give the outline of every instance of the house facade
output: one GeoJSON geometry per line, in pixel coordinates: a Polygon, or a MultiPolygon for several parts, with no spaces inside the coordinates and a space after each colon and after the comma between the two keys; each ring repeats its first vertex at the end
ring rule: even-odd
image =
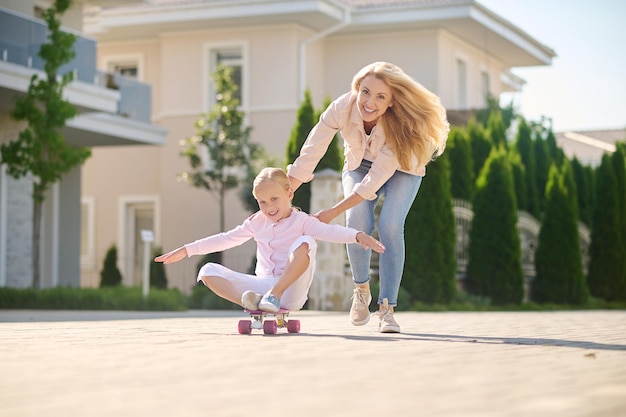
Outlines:
{"type": "MultiPolygon", "coordinates": [[[[61,69],[61,73],[73,71],[76,79],[63,91],[66,97],[78,110],[78,116],[68,122],[62,132],[70,144],[94,148],[112,146],[121,150],[129,146],[138,146],[147,149],[164,144],[167,131],[151,123],[151,90],[149,85],[111,73],[104,73],[96,68],[97,42],[81,34],[84,2],[76,3],[62,18],[63,30],[74,32],[79,36],[75,44],[76,58],[61,69]],[[116,83],[116,89],[111,88],[110,83],[116,83]]],[[[81,204],[81,185],[83,178],[81,167],[77,167],[49,190],[44,203],[41,239],[41,287],[81,286],[81,268],[96,263],[95,242],[84,235],[85,223],[92,220],[89,212],[94,206],[81,204]]],[[[39,18],[43,9],[49,8],[53,1],[1,0],[0,5],[0,144],[15,140],[26,124],[17,122],[10,117],[15,98],[26,94],[32,75],[45,78],[42,60],[36,55],[47,36],[47,25],[39,18]]],[[[27,177],[17,180],[8,175],[6,166],[0,164],[0,286],[31,287],[33,280],[31,262],[33,226],[32,178],[27,177]]]]}
{"type": "MultiPolygon", "coordinates": [[[[183,244],[220,231],[218,204],[211,194],[178,180],[179,174],[189,169],[189,162],[180,156],[181,141],[195,134],[194,122],[214,104],[214,93],[210,77],[218,64],[232,65],[240,90],[241,106],[252,129],[251,140],[262,144],[268,152],[284,163],[285,148],[305,89],[310,90],[315,107],[319,109],[326,98],[334,98],[349,90],[353,75],[363,66],[375,61],[392,61],[440,97],[448,111],[463,111],[484,106],[486,95],[520,90],[525,82],[510,72],[512,67],[550,65],[554,51],[473,0],[418,0],[408,1],[360,0],[230,0],[156,0],[85,8],[83,31],[98,42],[97,67],[128,75],[152,86],[152,122],[168,131],[166,142],[160,147],[133,146],[96,148],[82,170],[81,196],[95,214],[83,234],[94,244],[96,261],[82,268],[81,281],[82,286],[97,286],[104,256],[109,246],[117,245],[119,266],[126,285],[139,285],[143,271],[141,230],[153,230],[156,244],[166,252],[183,244]]],[[[167,266],[169,285],[186,292],[195,284],[196,259],[167,266]]],[[[224,261],[228,267],[248,271],[255,251],[253,242],[225,252],[224,261]]],[[[235,191],[227,195],[226,229],[234,227],[248,215],[235,191]]]]}

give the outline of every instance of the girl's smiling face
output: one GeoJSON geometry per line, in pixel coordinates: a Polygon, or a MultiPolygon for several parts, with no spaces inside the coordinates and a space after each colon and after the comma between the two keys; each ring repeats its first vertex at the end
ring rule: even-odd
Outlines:
{"type": "Polygon", "coordinates": [[[359,112],[364,122],[375,123],[393,104],[392,92],[390,87],[385,82],[373,75],[368,75],[361,81],[357,98],[359,112]]]}
{"type": "Polygon", "coordinates": [[[257,184],[253,193],[262,213],[274,222],[276,222],[287,217],[291,214],[292,208],[291,204],[294,194],[291,188],[285,189],[283,185],[275,181],[268,180],[257,184]]]}

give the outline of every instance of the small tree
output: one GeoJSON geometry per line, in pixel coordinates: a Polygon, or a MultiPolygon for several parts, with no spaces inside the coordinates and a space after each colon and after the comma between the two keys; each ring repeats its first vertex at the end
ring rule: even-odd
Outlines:
{"type": "Polygon", "coordinates": [[[538,302],[549,302],[571,304],[581,304],[586,301],[588,294],[583,272],[577,222],[577,201],[575,185],[569,163],[565,161],[560,170],[553,164],[550,171],[546,192],[546,209],[538,240],[538,245],[535,255],[536,276],[532,285],[531,299],[538,302]]]}
{"type": "Polygon", "coordinates": [[[605,154],[598,169],[595,204],[589,251],[590,256],[587,281],[591,294],[609,301],[626,300],[626,294],[621,275],[624,253],[621,243],[621,234],[619,228],[620,216],[618,212],[619,203],[618,192],[618,186],[613,164],[610,156],[605,154]]]}
{"type": "MultiPolygon", "coordinates": [[[[290,137],[287,143],[287,147],[286,154],[287,164],[291,163],[297,158],[304,143],[309,133],[315,124],[315,112],[311,96],[309,89],[305,90],[304,98],[298,109],[296,122],[292,129],[290,137]]],[[[296,191],[292,202],[294,206],[298,207],[309,214],[310,208],[311,187],[310,183],[303,183],[296,191]]]]}
{"type": "Polygon", "coordinates": [[[517,210],[513,186],[513,176],[504,149],[492,151],[477,181],[473,204],[474,215],[470,231],[469,258],[467,269],[467,290],[474,294],[489,297],[494,304],[520,304],[523,298],[523,274],[521,264],[521,252],[519,234],[517,228],[517,210]]]}
{"type": "Polygon", "coordinates": [[[447,142],[445,153],[450,161],[450,180],[452,197],[469,201],[472,199],[474,183],[474,175],[471,145],[467,135],[466,130],[453,126],[450,131],[447,142]]]}
{"type": "Polygon", "coordinates": [[[532,133],[531,128],[523,117],[521,117],[516,135],[514,146],[515,150],[519,154],[524,167],[525,174],[524,179],[526,192],[524,200],[518,202],[519,208],[528,212],[538,218],[540,213],[539,202],[536,180],[536,169],[535,154],[533,150],[532,133]]]}
{"type": "Polygon", "coordinates": [[[115,245],[112,245],[107,251],[104,261],[102,270],[100,274],[101,279],[100,286],[101,288],[121,285],[122,281],[122,276],[120,271],[117,266],[117,249],[115,245]]]}
{"type": "MultiPolygon", "coordinates": [[[[162,262],[150,262],[149,275],[150,287],[161,289],[167,289],[167,276],[165,266],[162,262]]],[[[163,253],[161,247],[155,247],[152,254],[153,259],[163,253]]]]}
{"type": "Polygon", "coordinates": [[[75,167],[80,165],[92,154],[88,148],[72,146],[66,142],[60,131],[67,121],[77,114],[75,107],[63,98],[63,90],[73,79],[73,73],[69,72],[59,77],[58,71],[61,66],[71,61],[75,55],[73,47],[76,38],[73,34],[61,31],[59,18],[71,5],[71,0],[56,0],[53,6],[42,13],[49,29],[48,42],[43,44],[38,53],[44,62],[46,78],[42,79],[36,74],[31,77],[27,94],[16,99],[11,115],[15,120],[28,122],[26,128],[19,133],[17,140],[0,145],[0,163],[6,164],[8,173],[17,180],[31,173],[33,180],[33,220],[32,253],[33,287],[37,288],[41,285],[39,254],[43,205],[47,190],[75,167]]]}
{"type": "Polygon", "coordinates": [[[486,133],[491,143],[495,147],[503,147],[507,149],[508,145],[506,133],[507,129],[503,121],[502,115],[499,110],[495,110],[490,113],[487,125],[486,133]]]}
{"type": "Polygon", "coordinates": [[[183,142],[181,154],[189,159],[191,170],[181,174],[180,178],[199,188],[207,189],[217,200],[219,205],[220,221],[220,231],[225,231],[225,200],[226,192],[237,187],[243,182],[248,180],[253,162],[263,151],[260,145],[249,142],[251,127],[244,127],[244,113],[238,110],[239,101],[234,94],[237,88],[232,78],[232,68],[220,65],[212,75],[215,86],[217,102],[209,113],[198,119],[195,123],[196,134],[183,142]]]}
{"type": "MultiPolygon", "coordinates": [[[[309,90],[306,90],[304,99],[298,111],[296,123],[292,129],[291,135],[287,145],[286,158],[287,156],[287,164],[291,163],[299,156],[301,149],[311,130],[318,121],[321,114],[332,101],[327,98],[321,111],[315,111],[312,102],[309,90]]],[[[338,135],[335,135],[327,150],[320,160],[314,171],[320,171],[327,168],[337,171],[341,171],[343,162],[342,155],[339,148],[339,140],[338,135]]],[[[293,204],[306,212],[310,212],[311,198],[311,183],[303,183],[298,189],[294,195],[293,204]]]]}
{"type": "Polygon", "coordinates": [[[584,165],[575,157],[571,160],[572,166],[572,170],[576,184],[578,200],[578,204],[579,220],[590,227],[592,223],[591,222],[593,206],[593,169],[589,166],[584,165]]]}
{"type": "Polygon", "coordinates": [[[473,160],[474,178],[478,178],[483,166],[491,151],[492,145],[482,125],[477,123],[475,119],[471,119],[467,126],[467,132],[471,147],[471,153],[473,160]]]}
{"type": "Polygon", "coordinates": [[[450,169],[449,154],[445,153],[427,167],[428,172],[423,180],[417,197],[407,217],[405,239],[407,253],[402,283],[404,288],[409,292],[413,301],[418,300],[429,303],[448,303],[454,300],[456,292],[455,222],[452,205],[452,196],[450,188],[450,169]]]}

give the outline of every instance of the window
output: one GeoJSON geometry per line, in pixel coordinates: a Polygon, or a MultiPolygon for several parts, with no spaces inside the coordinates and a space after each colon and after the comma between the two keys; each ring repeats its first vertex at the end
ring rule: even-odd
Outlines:
{"type": "Polygon", "coordinates": [[[127,64],[115,64],[112,71],[121,75],[129,77],[136,78],[138,77],[138,68],[137,64],[129,63],[125,63],[127,64]]]}
{"type": "Polygon", "coordinates": [[[457,77],[456,90],[456,103],[457,108],[462,109],[466,109],[468,105],[467,102],[467,66],[466,61],[460,58],[457,58],[456,61],[457,77]]]}
{"type": "MultiPolygon", "coordinates": [[[[235,96],[239,101],[241,106],[244,104],[243,95],[244,88],[243,83],[243,57],[242,48],[238,47],[234,47],[232,48],[212,49],[210,55],[210,73],[208,76],[210,80],[218,65],[222,65],[230,67],[233,69],[233,81],[238,87],[235,96]]],[[[213,82],[210,82],[209,95],[210,105],[214,104],[216,100],[213,82]]]]}

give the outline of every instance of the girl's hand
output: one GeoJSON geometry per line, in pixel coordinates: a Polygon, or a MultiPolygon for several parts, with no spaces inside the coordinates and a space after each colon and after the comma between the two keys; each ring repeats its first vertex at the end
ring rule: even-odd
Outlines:
{"type": "Polygon", "coordinates": [[[165,264],[170,264],[181,260],[187,257],[187,252],[185,246],[179,248],[165,254],[159,256],[154,259],[155,262],[161,262],[165,264]]]}
{"type": "Polygon", "coordinates": [[[385,248],[383,244],[377,240],[370,236],[362,232],[358,232],[356,236],[357,243],[365,249],[371,249],[380,254],[384,252],[385,248]]]}

